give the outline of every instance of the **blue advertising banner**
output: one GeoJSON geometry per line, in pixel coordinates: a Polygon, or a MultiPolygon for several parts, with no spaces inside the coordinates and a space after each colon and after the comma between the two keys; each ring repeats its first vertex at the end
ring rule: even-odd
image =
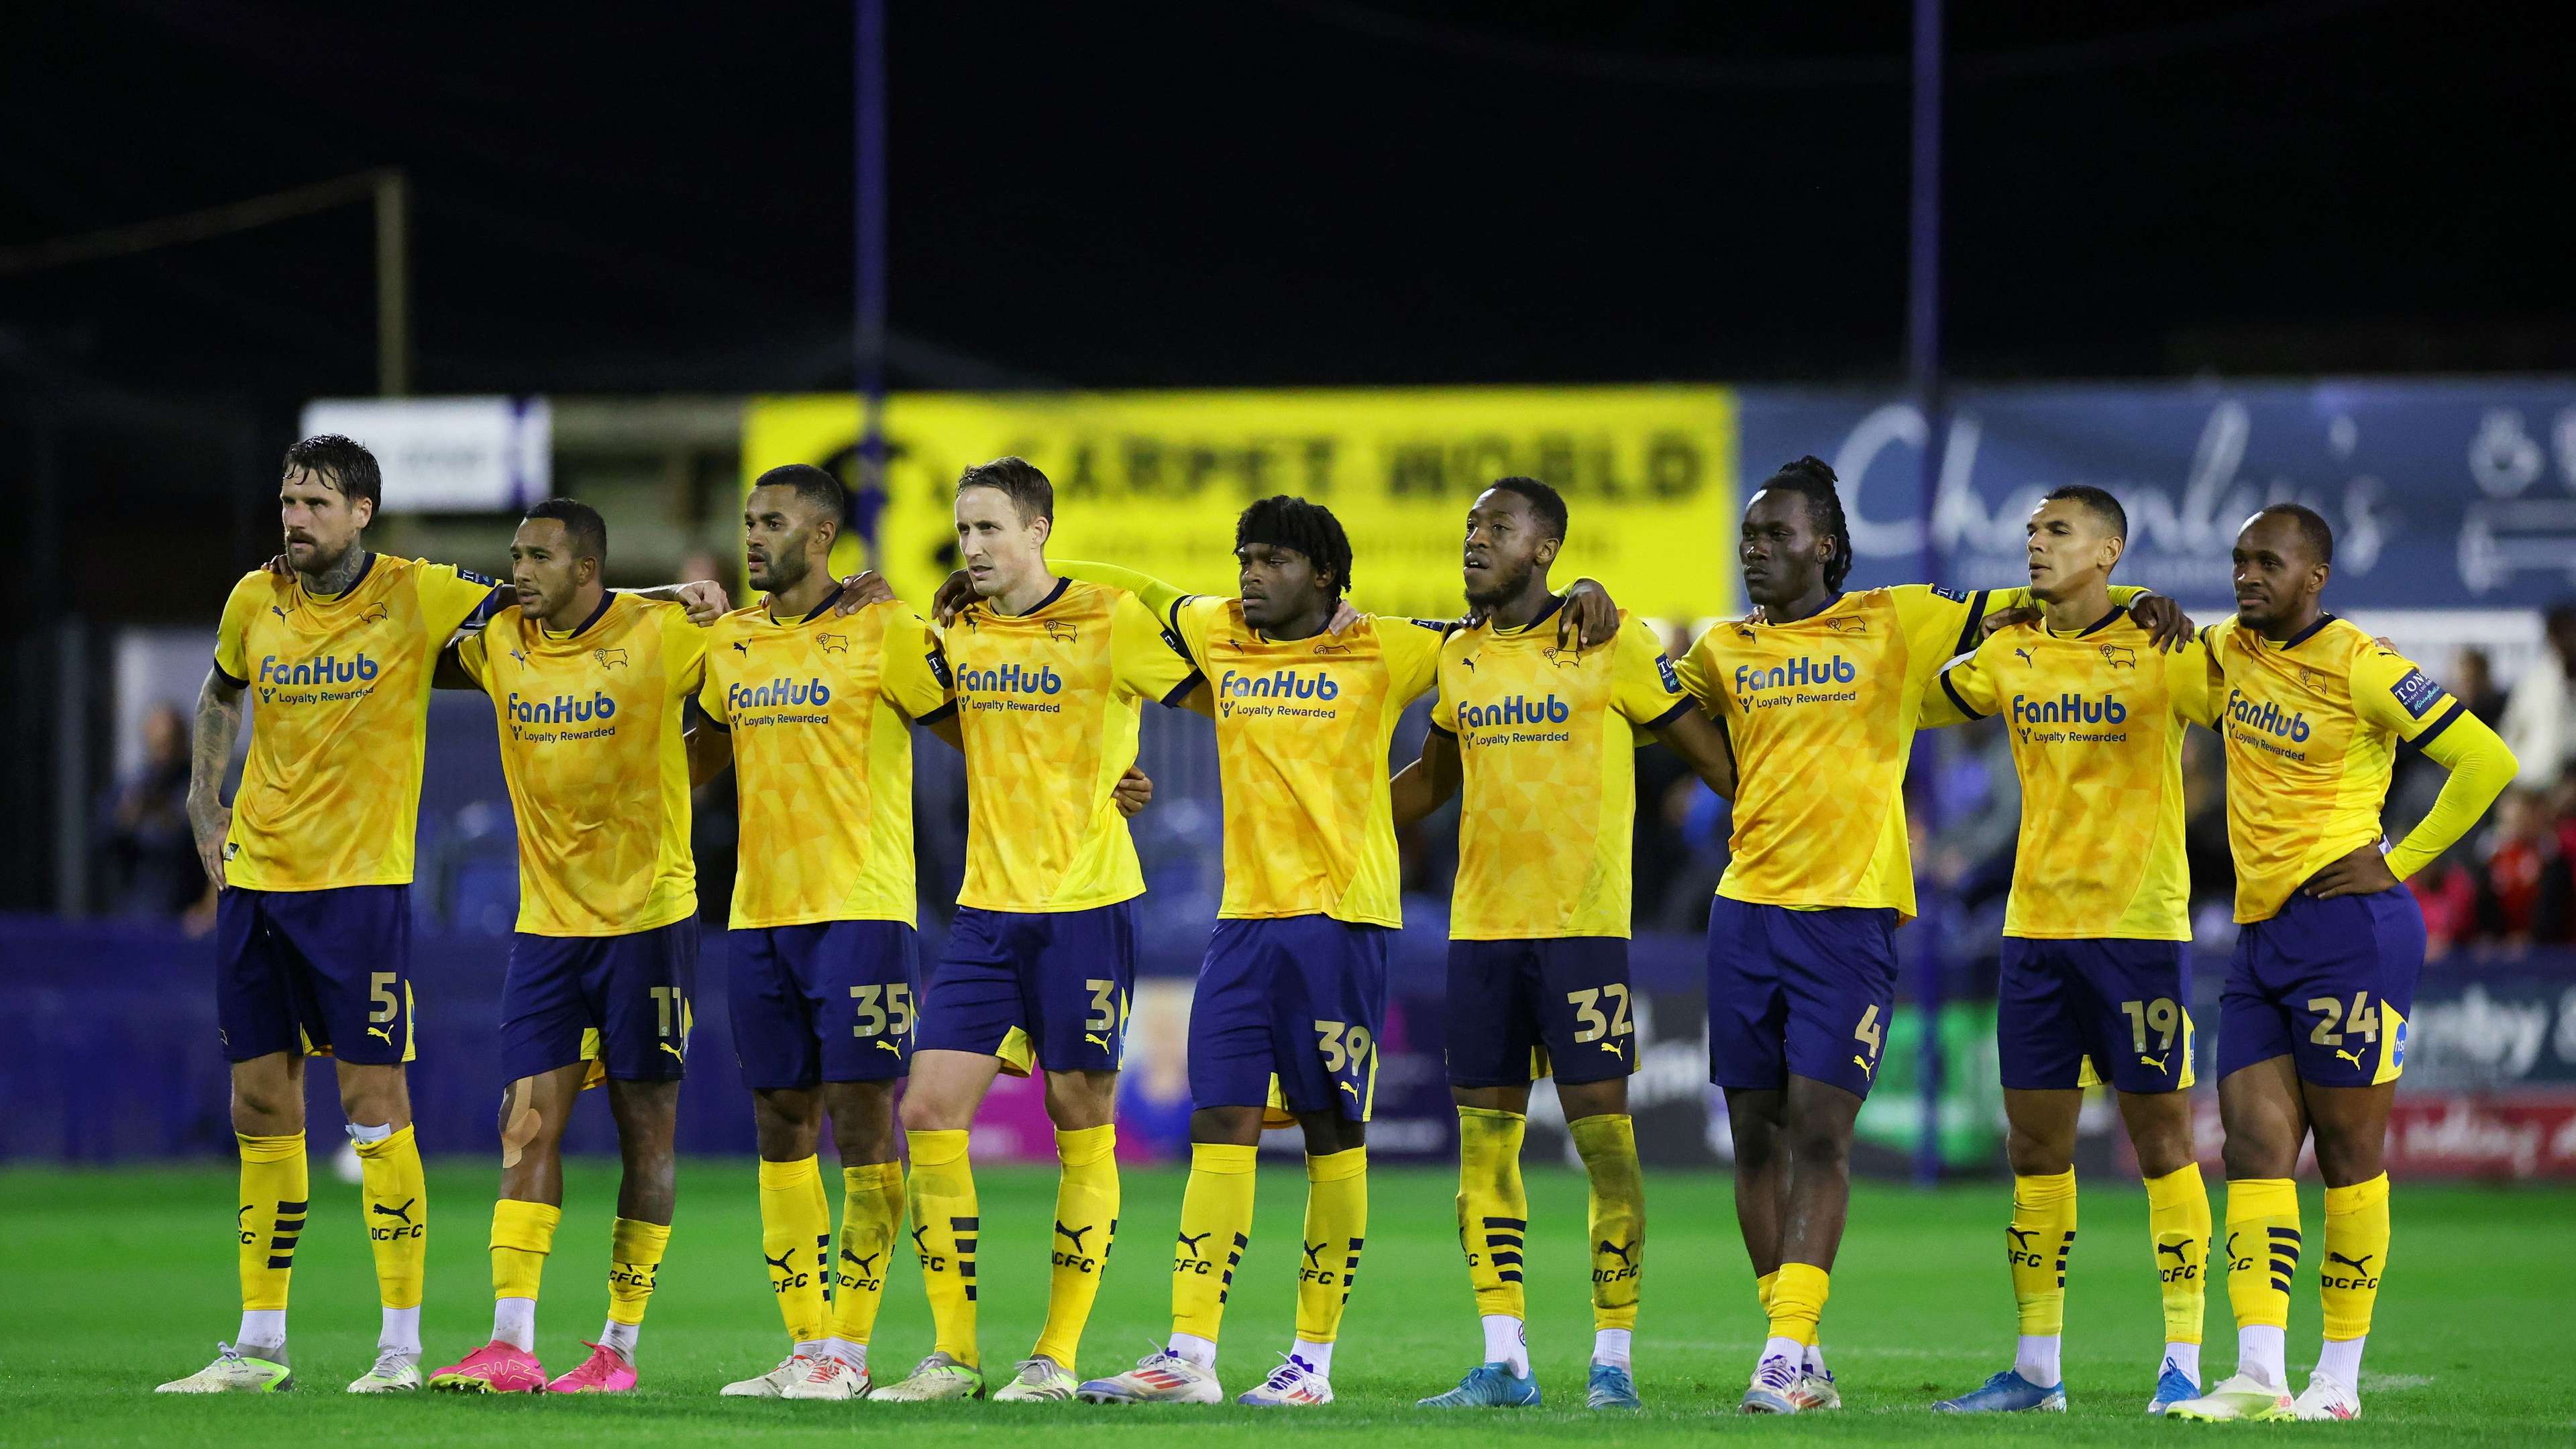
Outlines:
{"type": "Polygon", "coordinates": [[[2576,593],[2576,378],[1959,388],[1928,519],[1921,501],[1925,418],[1911,403],[1877,394],[1751,389],[1739,393],[1740,492],[1749,492],[1779,463],[1810,452],[1832,464],[1842,479],[1857,561],[1853,581],[1868,586],[1917,578],[1926,537],[1943,558],[1944,583],[1975,585],[2023,578],[2025,519],[2046,490],[2068,483],[2094,483],[2120,496],[2132,524],[2121,581],[2149,586],[2198,608],[2229,606],[2229,547],[2242,521],[2259,506],[2291,499],[2318,509],[2337,531],[2336,583],[2347,607],[2422,609],[2534,608],[2576,593]]]}

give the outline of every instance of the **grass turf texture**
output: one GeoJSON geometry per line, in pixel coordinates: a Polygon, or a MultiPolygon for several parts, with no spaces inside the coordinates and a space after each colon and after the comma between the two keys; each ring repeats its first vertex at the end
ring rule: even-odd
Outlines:
{"type": "MultiPolygon", "coordinates": [[[[2068,1289],[2069,1414],[1960,1420],[1927,1409],[2008,1363],[2015,1323],[1998,1246],[2006,1187],[1860,1188],[1826,1319],[1827,1345],[1849,1406],[1842,1414],[1755,1421],[1732,1414],[1762,1337],[1724,1175],[1658,1173],[1650,1179],[1650,1263],[1635,1361],[1646,1413],[1605,1419],[1580,1407],[1590,1339],[1580,1175],[1548,1168],[1531,1175],[1531,1338],[1546,1409],[1433,1414],[1412,1401],[1446,1388],[1480,1356],[1480,1338],[1454,1232],[1453,1179],[1434,1170],[1376,1172],[1368,1247],[1334,1364],[1338,1404],[1323,1410],[720,1401],[716,1388],[773,1364],[784,1341],[761,1266],[751,1164],[696,1160],[683,1167],[679,1220],[641,1343],[642,1391],[612,1399],[346,1396],[341,1387],[370,1363],[377,1313],[355,1188],[331,1179],[317,1153],[313,1211],[295,1272],[295,1393],[262,1398],[154,1396],[153,1384],[198,1369],[236,1326],[231,1170],[0,1171],[10,1310],[0,1316],[0,1444],[345,1442],[557,1446],[833,1442],[878,1429],[922,1442],[1206,1445],[1364,1433],[1377,1443],[1697,1442],[1715,1434],[1791,1443],[1921,1439],[2126,1443],[2230,1432],[2377,1443],[2418,1442],[2436,1432],[2495,1442],[2568,1443],[2576,1415],[2563,1306],[2576,1290],[2566,1231],[2576,1193],[2398,1185],[2394,1275],[2381,1293],[2358,1425],[2201,1427],[2144,1419],[2161,1332],[2137,1186],[2089,1184],[2068,1289]]],[[[981,1335],[987,1378],[998,1385],[1032,1340],[1043,1314],[1053,1169],[981,1169],[981,1335]]],[[[1167,1328],[1167,1265],[1182,1174],[1128,1170],[1121,1242],[1084,1342],[1084,1376],[1123,1369],[1167,1328]]],[[[490,1168],[450,1161],[434,1168],[426,1368],[452,1361],[487,1337],[490,1168]]],[[[1251,1386],[1290,1340],[1303,1175],[1289,1166],[1262,1172],[1257,1228],[1227,1311],[1221,1372],[1230,1394],[1251,1386]]],[[[541,1304],[539,1355],[554,1373],[573,1366],[603,1318],[613,1165],[576,1165],[541,1304]]],[[[930,1342],[917,1270],[899,1257],[872,1351],[881,1382],[901,1375],[930,1342]]],[[[2318,1321],[2312,1261],[2293,1295],[2294,1388],[2313,1359],[2318,1321]]],[[[2210,1291],[2208,1369],[2223,1375],[2234,1359],[2222,1278],[2210,1291]]],[[[2311,1244],[2322,1240],[2314,1187],[2303,1195],[2311,1244]]]]}

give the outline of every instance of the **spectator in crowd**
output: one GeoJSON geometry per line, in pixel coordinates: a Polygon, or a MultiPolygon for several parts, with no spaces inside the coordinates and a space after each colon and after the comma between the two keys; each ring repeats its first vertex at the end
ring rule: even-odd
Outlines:
{"type": "Polygon", "coordinates": [[[187,720],[175,703],[154,705],[142,721],[143,760],[100,803],[95,831],[110,911],[119,916],[189,920],[193,929],[212,923],[213,891],[195,849],[184,802],[191,771],[187,720]]]}
{"type": "Polygon", "coordinates": [[[2525,672],[2510,695],[2498,731],[2520,762],[2517,785],[2546,792],[2567,774],[2571,756],[2576,756],[2576,600],[2553,605],[2545,615],[2546,648],[2525,672]]]}
{"type": "Polygon", "coordinates": [[[2491,726],[2497,725],[2502,719],[2507,701],[2507,695],[2495,682],[2491,658],[2483,648],[2468,646],[2460,649],[2455,656],[2452,678],[2446,682],[2454,696],[2465,703],[2472,715],[2491,726]]]}
{"type": "Polygon", "coordinates": [[[2454,946],[2475,940],[2480,935],[2481,883],[2457,847],[2413,875],[2406,883],[2423,912],[2428,936],[2427,957],[2435,960],[2447,955],[2454,946]]]}
{"type": "Polygon", "coordinates": [[[2502,796],[2483,848],[2484,876],[2480,911],[2482,934],[2515,945],[2562,943],[2569,938],[2571,896],[2576,896],[2576,878],[2571,878],[2569,861],[2561,849],[2559,832],[2542,793],[2517,786],[2502,796]]]}

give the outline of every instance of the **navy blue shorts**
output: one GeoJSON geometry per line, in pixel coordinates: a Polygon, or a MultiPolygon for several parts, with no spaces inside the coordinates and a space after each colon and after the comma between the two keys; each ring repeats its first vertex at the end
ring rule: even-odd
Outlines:
{"type": "Polygon", "coordinates": [[[2322,900],[2294,893],[2274,917],[2241,927],[2221,1000],[2217,1061],[2220,1076],[2285,1053],[2293,1056],[2297,1075],[2304,1082],[2330,1087],[2359,1087],[2394,1081],[2402,1073],[2409,1015],[2428,943],[2420,905],[2403,885],[2382,892],[2322,900]]]}
{"type": "Polygon", "coordinates": [[[1843,1088],[1865,1099],[1874,1079],[1893,1005],[1897,974],[1893,937],[1896,913],[1891,909],[1854,907],[1801,910],[1717,896],[1711,911],[1708,940],[1711,1083],[1733,1089],[1781,1089],[1792,1074],[1843,1088]]]}
{"type": "Polygon", "coordinates": [[[959,907],[938,964],[923,994],[920,1029],[913,1050],[950,1050],[1001,1057],[1007,1067],[1025,1075],[1033,1065],[1052,1071],[1115,1071],[1120,1068],[1136,959],[1135,909],[1133,900],[1085,910],[1055,913],[993,911],[959,907]]]}
{"type": "Polygon", "coordinates": [[[1451,940],[1447,966],[1447,1065],[1450,1084],[1461,1088],[1523,1087],[1542,1074],[1562,1083],[1586,1083],[1626,1076],[1636,1069],[1636,1044],[1628,970],[1628,940],[1617,936],[1501,940],[1451,940]]]}
{"type": "Polygon", "coordinates": [[[745,1086],[755,1090],[810,1088],[820,1083],[887,1080],[907,1074],[919,971],[917,935],[909,923],[879,920],[853,920],[734,930],[729,935],[728,1005],[736,1051],[745,1086]]]}
{"type": "Polygon", "coordinates": [[[399,1065],[413,1056],[413,1005],[409,979],[411,924],[407,885],[370,885],[297,892],[229,887],[218,893],[216,994],[219,1037],[227,1061],[240,1062],[280,1052],[329,1053],[342,1062],[366,1065],[399,1065]]]}
{"type": "Polygon", "coordinates": [[[2181,1090],[2191,1085],[2192,1026],[2189,1016],[2189,942],[2124,939],[2036,939],[2005,937],[2002,943],[1998,1011],[1998,1042],[2002,1086],[2015,1090],[2069,1090],[2103,1080],[2123,1092],[2147,1094],[2181,1090]]]}
{"type": "Polygon", "coordinates": [[[1196,986],[1188,1033],[1188,1073],[1194,1107],[1262,1106],[1300,1114],[1336,1110],[1350,1120],[1366,1122],[1373,1096],[1393,931],[1385,927],[1348,923],[1319,914],[1275,919],[1220,919],[1214,927],[1196,986]]]}
{"type": "Polygon", "coordinates": [[[500,1056],[503,1081],[511,1082],[585,1061],[595,1062],[607,1078],[631,1081],[677,1080],[683,1077],[701,929],[692,917],[644,932],[602,937],[558,937],[521,933],[514,935],[501,1001],[500,1056]]]}

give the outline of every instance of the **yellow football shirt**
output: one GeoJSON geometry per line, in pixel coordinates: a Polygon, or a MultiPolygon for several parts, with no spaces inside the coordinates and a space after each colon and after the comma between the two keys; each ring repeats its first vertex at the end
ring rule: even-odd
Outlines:
{"type": "Polygon", "coordinates": [[[2458,701],[2407,658],[2380,647],[2362,628],[2328,614],[2298,636],[2276,643],[2232,618],[2202,630],[2222,700],[2220,729],[2226,745],[2228,831],[2238,879],[2235,919],[2240,924],[2267,920],[2322,866],[2382,838],[2381,815],[2399,740],[2428,740],[2464,713],[2458,701]]]}
{"type": "Polygon", "coordinates": [[[1224,818],[1224,889],[1219,918],[1254,920],[1321,913],[1346,922],[1400,928],[1399,873],[1389,797],[1388,752],[1393,729],[1407,705],[1433,687],[1443,635],[1441,625],[1371,615],[1345,633],[1274,642],[1246,624],[1236,598],[1198,597],[1180,600],[1172,610],[1177,635],[1213,689],[1224,818]]]}
{"type": "Polygon", "coordinates": [[[2022,793],[2018,844],[2004,935],[2023,938],[2185,940],[2191,938],[2180,753],[2187,724],[2215,725],[2207,653],[2197,642],[2182,652],[2160,652],[2124,612],[2116,610],[2089,628],[2063,635],[2035,623],[2001,630],[1944,672],[1925,698],[1922,724],[1929,727],[2001,715],[2022,793]]]}
{"type": "Polygon", "coordinates": [[[741,929],[841,920],[916,921],[911,739],[906,720],[935,721],[950,705],[948,666],[927,624],[900,603],[880,603],[841,617],[828,601],[806,617],[776,620],[765,602],[729,613],[708,631],[708,662],[699,704],[714,725],[730,732],[739,801],[739,858],[730,924],[741,929]]]}
{"type": "Polygon", "coordinates": [[[229,682],[248,689],[251,739],[226,846],[226,883],[271,892],[411,882],[429,697],[435,659],[452,635],[495,599],[496,583],[443,564],[370,554],[351,588],[333,597],[308,593],[298,578],[251,572],[235,584],[221,616],[214,665],[229,682]]]}
{"type": "Polygon", "coordinates": [[[1586,652],[1558,647],[1553,609],[1523,630],[1502,630],[1486,624],[1452,633],[1440,651],[1433,727],[1457,738],[1462,772],[1459,854],[1450,930],[1452,939],[1487,940],[1630,935],[1635,753],[1639,730],[1654,728],[1693,707],[1649,626],[1623,612],[1614,644],[1586,652]]]}
{"type": "MultiPolygon", "coordinates": [[[[1727,725],[1738,764],[1730,864],[1716,889],[1731,899],[1801,908],[1894,908],[1902,922],[1916,913],[1902,783],[1925,689],[1946,661],[1975,649],[1986,612],[2029,605],[2028,589],[1961,592],[1918,584],[1843,594],[1814,616],[1784,624],[1719,623],[1704,634],[1678,667],[1686,689],[1727,725]]],[[[2123,605],[2142,590],[2114,589],[2123,605]]]]}
{"type": "Polygon", "coordinates": [[[703,682],[706,632],[688,623],[684,607],[611,592],[586,622],[569,632],[553,631],[512,604],[456,649],[458,662],[494,703],[504,770],[516,820],[521,898],[516,930],[527,934],[570,938],[621,935],[656,929],[695,914],[694,866],[689,846],[690,788],[681,709],[703,682]]]}
{"type": "Polygon", "coordinates": [[[968,607],[942,635],[956,690],[968,787],[969,837],[958,905],[995,911],[1068,912],[1111,904],[1141,895],[1145,887],[1129,828],[1113,803],[1112,789],[1137,756],[1140,701],[1177,703],[1201,678],[1177,641],[1130,591],[1064,579],[1047,599],[1022,616],[1000,615],[982,600],[968,607]]]}

